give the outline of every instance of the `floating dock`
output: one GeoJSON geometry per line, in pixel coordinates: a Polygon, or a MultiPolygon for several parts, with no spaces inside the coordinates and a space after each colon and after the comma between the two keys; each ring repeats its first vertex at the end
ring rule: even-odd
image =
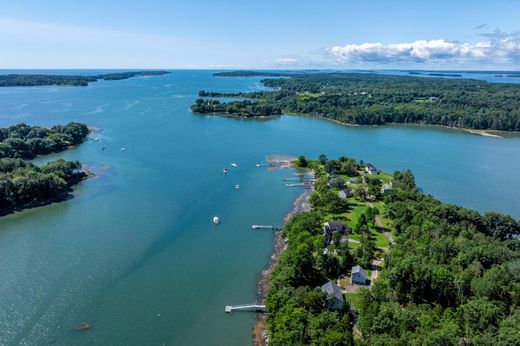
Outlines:
{"type": "Polygon", "coordinates": [[[231,312],[236,310],[241,311],[246,311],[265,312],[266,310],[265,305],[253,304],[242,304],[238,305],[230,305],[225,307],[225,312],[227,313],[231,313],[231,312]]]}

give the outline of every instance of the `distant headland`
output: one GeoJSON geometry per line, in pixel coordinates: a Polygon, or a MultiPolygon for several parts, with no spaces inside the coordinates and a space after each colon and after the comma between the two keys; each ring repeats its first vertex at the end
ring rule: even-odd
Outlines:
{"type": "Polygon", "coordinates": [[[121,72],[89,76],[75,75],[59,75],[37,74],[16,74],[0,75],[0,87],[33,86],[48,86],[52,85],[61,86],[86,86],[91,82],[95,82],[101,80],[120,80],[142,76],[158,76],[171,73],[167,71],[143,71],[121,72]]]}

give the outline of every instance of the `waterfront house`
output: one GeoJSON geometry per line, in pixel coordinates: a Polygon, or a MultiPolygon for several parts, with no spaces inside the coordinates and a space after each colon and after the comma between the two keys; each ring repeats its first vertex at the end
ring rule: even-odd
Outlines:
{"type": "Polygon", "coordinates": [[[345,308],[344,299],[342,292],[339,286],[332,282],[328,282],[318,288],[327,295],[328,308],[331,310],[342,310],[345,308]]]}
{"type": "Polygon", "coordinates": [[[360,266],[359,265],[352,267],[351,274],[351,284],[360,284],[365,285],[366,283],[366,273],[364,269],[360,266]]]}
{"type": "Polygon", "coordinates": [[[342,223],[339,221],[328,221],[323,224],[323,235],[325,239],[325,244],[327,245],[331,243],[333,234],[335,232],[339,232],[337,233],[343,234],[350,231],[350,229],[342,223]]]}
{"type": "Polygon", "coordinates": [[[377,169],[373,166],[371,164],[367,164],[365,168],[366,172],[367,172],[372,175],[377,175],[378,173],[377,169]]]}

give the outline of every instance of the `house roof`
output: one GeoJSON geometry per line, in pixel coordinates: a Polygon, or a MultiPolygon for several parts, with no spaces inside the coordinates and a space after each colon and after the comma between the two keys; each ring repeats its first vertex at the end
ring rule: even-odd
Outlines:
{"type": "Polygon", "coordinates": [[[326,226],[327,224],[330,229],[338,230],[345,229],[345,226],[339,221],[329,221],[325,223],[326,226]]]}
{"type": "Polygon", "coordinates": [[[363,273],[364,275],[364,270],[361,266],[357,265],[353,267],[352,268],[351,272],[352,274],[357,273],[363,273]]]}
{"type": "Polygon", "coordinates": [[[343,295],[341,290],[339,286],[332,282],[328,282],[326,283],[320,287],[321,290],[329,296],[340,300],[343,301],[343,295]]]}

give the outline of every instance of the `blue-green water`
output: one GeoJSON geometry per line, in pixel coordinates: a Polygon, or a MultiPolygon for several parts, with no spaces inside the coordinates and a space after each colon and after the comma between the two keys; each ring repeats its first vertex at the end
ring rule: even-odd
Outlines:
{"type": "Polygon", "coordinates": [[[198,90],[243,91],[261,88],[258,78],[213,78],[210,71],[175,71],[171,75],[94,83],[85,88],[58,87],[0,88],[0,127],[22,122],[47,126],[73,120],[85,122],[102,130],[94,134],[100,141],[89,141],[79,147],[56,156],[79,160],[97,169],[98,176],[79,185],[72,200],[0,218],[0,344],[22,344],[187,345],[249,345],[254,316],[248,313],[224,314],[224,305],[255,301],[255,277],[263,268],[272,250],[272,233],[249,230],[252,223],[277,224],[291,208],[293,201],[301,191],[284,187],[283,177],[290,175],[290,171],[269,172],[254,165],[270,153],[301,154],[316,157],[322,152],[331,157],[346,155],[367,161],[387,171],[405,168],[413,169],[420,187],[440,199],[480,210],[495,209],[520,217],[520,181],[515,175],[520,169],[520,138],[490,138],[450,130],[398,127],[348,127],[317,119],[289,116],[267,121],[241,120],[219,117],[193,116],[188,110],[198,90]],[[91,321],[93,328],[85,332],[71,331],[72,327],[84,321],[91,321]],[[232,162],[240,164],[225,177],[221,170],[232,162]],[[222,224],[214,227],[211,220],[214,215],[221,216],[222,224]]]}

